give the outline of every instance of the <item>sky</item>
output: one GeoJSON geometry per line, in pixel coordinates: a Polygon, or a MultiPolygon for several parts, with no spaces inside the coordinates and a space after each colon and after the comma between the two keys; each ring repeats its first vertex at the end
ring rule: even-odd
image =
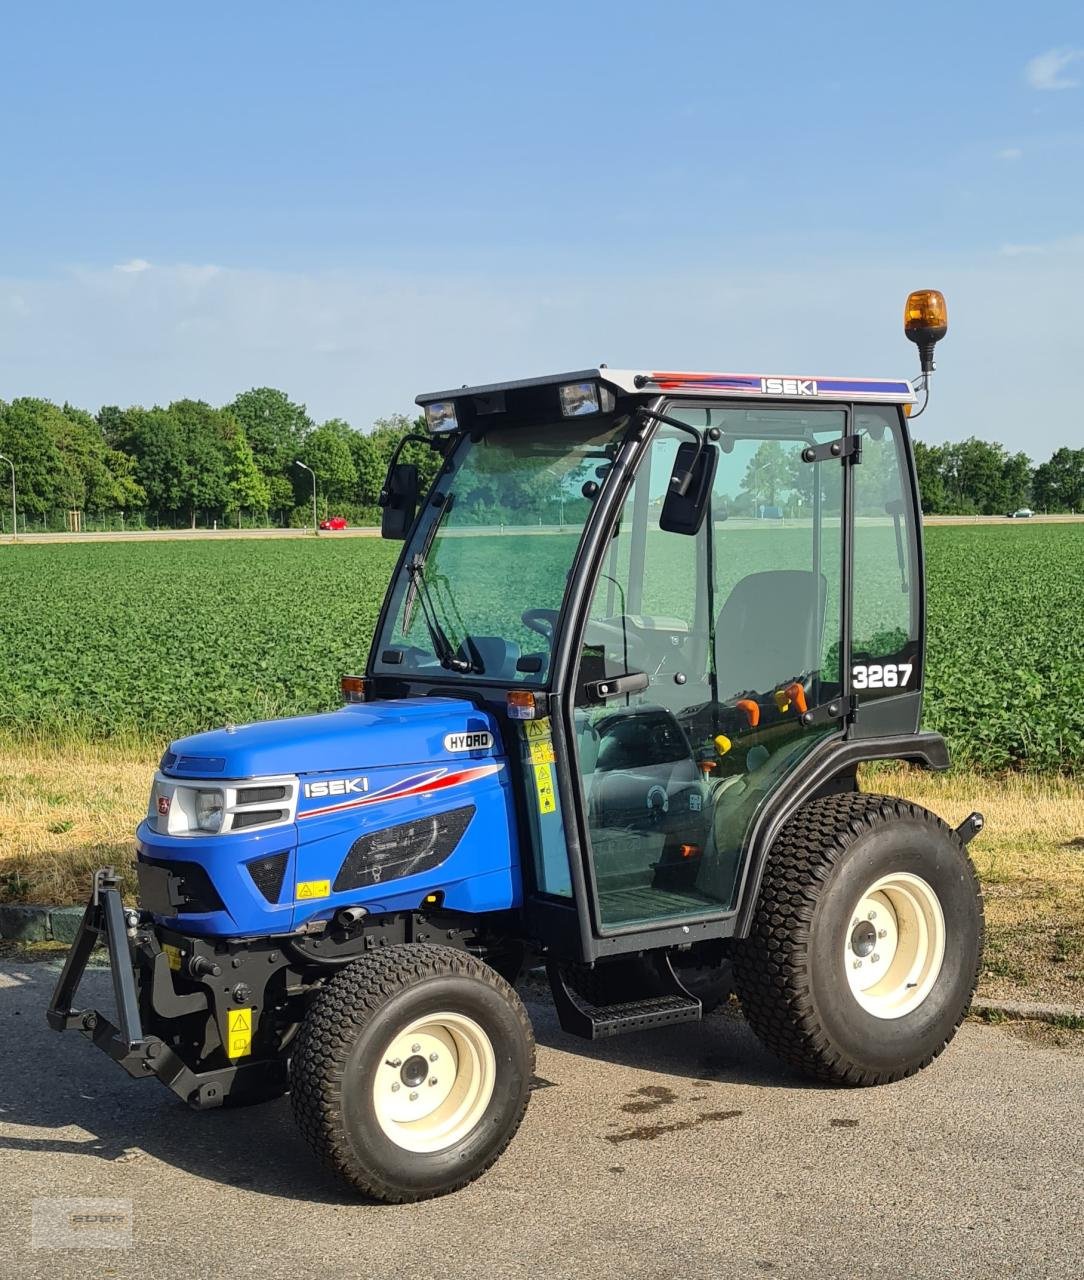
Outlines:
{"type": "Polygon", "coordinates": [[[1084,446],[1084,24],[1084,8],[1067,0],[790,4],[546,0],[542,3],[290,3],[60,3],[6,8],[0,79],[0,400],[32,394],[89,408],[194,397],[221,404],[252,385],[279,386],[320,420],[339,416],[359,427],[411,407],[417,392],[592,366],[911,377],[918,362],[901,329],[903,300],[911,288],[942,288],[950,310],[931,407],[915,431],[931,441],[978,435],[1042,460],[1059,445],[1084,446]]]}

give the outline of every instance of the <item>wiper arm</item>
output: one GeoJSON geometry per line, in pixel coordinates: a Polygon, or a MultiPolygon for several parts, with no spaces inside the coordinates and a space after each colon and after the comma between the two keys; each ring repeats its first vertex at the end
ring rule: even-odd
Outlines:
{"type": "Polygon", "coordinates": [[[420,551],[412,559],[407,568],[412,589],[421,606],[422,616],[434,647],[434,651],[443,668],[464,673],[471,673],[476,669],[471,662],[458,656],[441,624],[436,612],[429,586],[424,575],[425,557],[420,551]]]}
{"type": "Polygon", "coordinates": [[[451,509],[454,499],[454,493],[446,493],[441,500],[442,509],[433,521],[421,547],[408,570],[410,581],[403,606],[402,621],[403,632],[409,631],[417,590],[417,584],[412,572],[415,562],[419,568],[423,568],[427,560],[437,532],[451,509]]]}

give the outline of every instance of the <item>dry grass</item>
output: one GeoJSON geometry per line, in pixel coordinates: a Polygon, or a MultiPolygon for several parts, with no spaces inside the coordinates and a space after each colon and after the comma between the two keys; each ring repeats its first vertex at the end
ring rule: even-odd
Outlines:
{"type": "MultiPolygon", "coordinates": [[[[928,807],[955,826],[974,808],[984,812],[988,826],[970,848],[984,886],[988,929],[986,968],[980,988],[986,997],[1063,1002],[1084,1009],[1084,785],[1067,778],[1008,777],[993,779],[967,774],[932,775],[915,769],[877,767],[866,770],[863,788],[904,796],[928,807]]],[[[127,889],[134,887],[132,834],[145,809],[154,757],[135,746],[75,743],[60,749],[32,743],[0,745],[0,900],[54,903],[82,901],[94,868],[111,863],[124,872],[127,889]]]]}
{"type": "Polygon", "coordinates": [[[1061,1003],[1084,1009],[1084,785],[1070,778],[1015,775],[993,779],[964,773],[939,775],[918,770],[879,767],[865,771],[863,788],[904,796],[934,811],[955,826],[974,808],[984,813],[987,826],[969,848],[983,884],[986,908],[987,938],[984,974],[979,988],[986,997],[1061,1003]]]}

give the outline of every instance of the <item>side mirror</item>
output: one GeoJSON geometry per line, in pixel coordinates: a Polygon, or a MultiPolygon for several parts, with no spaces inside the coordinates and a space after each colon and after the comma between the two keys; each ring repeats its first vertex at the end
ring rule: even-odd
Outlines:
{"type": "Polygon", "coordinates": [[[416,517],[418,498],[418,468],[412,464],[395,463],[390,467],[378,500],[382,509],[381,520],[381,537],[387,539],[401,540],[405,539],[416,517]]]}
{"type": "Polygon", "coordinates": [[[718,450],[706,441],[701,448],[692,442],[679,444],[670,482],[660,515],[659,526],[663,531],[689,535],[694,535],[699,532],[705,516],[718,462],[718,450]]]}

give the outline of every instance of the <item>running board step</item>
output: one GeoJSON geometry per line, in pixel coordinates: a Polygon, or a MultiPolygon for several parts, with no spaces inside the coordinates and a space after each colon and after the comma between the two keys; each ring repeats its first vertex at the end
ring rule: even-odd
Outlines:
{"type": "Polygon", "coordinates": [[[698,1021],[703,1017],[700,999],[683,994],[665,994],[604,1006],[594,1006],[570,989],[559,966],[551,963],[547,970],[562,1030],[589,1040],[599,1040],[626,1033],[657,1028],[680,1023],[698,1021]]]}

